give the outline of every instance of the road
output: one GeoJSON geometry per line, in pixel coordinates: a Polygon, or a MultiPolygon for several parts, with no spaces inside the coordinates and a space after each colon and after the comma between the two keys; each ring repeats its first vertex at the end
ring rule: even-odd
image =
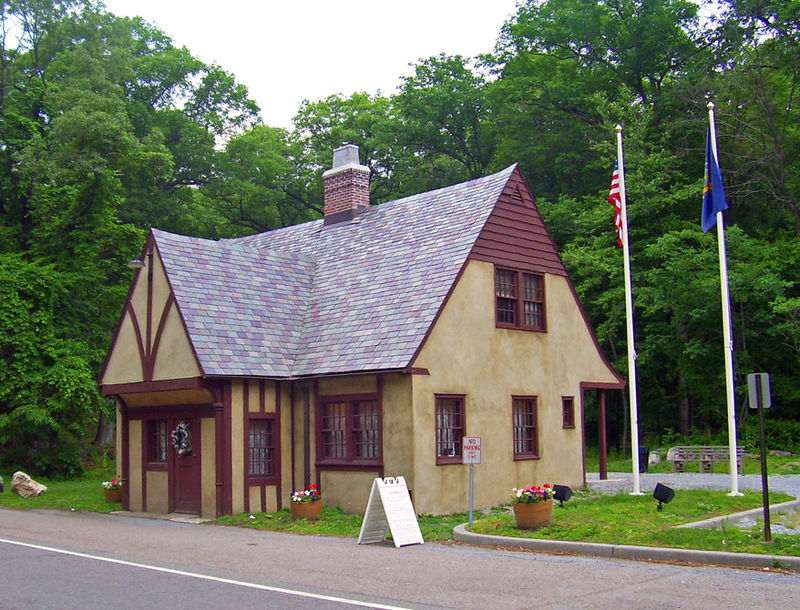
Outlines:
{"type": "Polygon", "coordinates": [[[357,545],[353,539],[295,535],[111,515],[57,511],[0,509],[0,608],[137,608],[157,606],[212,608],[340,608],[358,606],[421,608],[663,608],[796,607],[800,584],[800,575],[774,572],[683,566],[522,552],[433,543],[396,549],[390,545],[357,545]]]}

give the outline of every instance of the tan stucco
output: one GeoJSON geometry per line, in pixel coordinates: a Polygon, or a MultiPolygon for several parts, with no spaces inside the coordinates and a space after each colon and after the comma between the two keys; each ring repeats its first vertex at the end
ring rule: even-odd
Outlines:
{"type": "Polygon", "coordinates": [[[201,418],[201,516],[208,518],[216,518],[216,497],[217,493],[216,478],[216,424],[214,418],[201,418]]]}
{"type": "Polygon", "coordinates": [[[356,394],[375,393],[377,390],[377,377],[374,375],[358,375],[354,376],[350,376],[323,378],[319,379],[319,394],[322,396],[335,395],[356,394]]]}
{"type": "Polygon", "coordinates": [[[280,420],[281,424],[280,443],[281,467],[281,487],[275,490],[275,506],[286,506],[290,499],[290,495],[293,488],[292,473],[292,441],[291,392],[289,383],[281,383],[281,407],[280,420]],[[280,503],[277,501],[280,497],[280,503]]]}
{"type": "Polygon", "coordinates": [[[131,316],[126,312],[123,316],[117,337],[109,356],[104,373],[100,381],[101,384],[113,384],[141,382],[144,377],[138,344],[131,316]]]}
{"type": "Polygon", "coordinates": [[[147,494],[146,498],[147,506],[147,512],[160,513],[165,513],[169,512],[168,507],[169,500],[168,477],[167,472],[154,471],[146,472],[146,486],[147,494]]]}
{"type": "Polygon", "coordinates": [[[128,425],[129,431],[129,447],[130,459],[129,463],[131,466],[129,474],[129,510],[134,511],[143,511],[142,494],[142,472],[141,468],[142,460],[142,422],[139,420],[130,420],[128,425]]]}
{"type": "Polygon", "coordinates": [[[244,421],[245,413],[243,396],[244,384],[240,381],[233,381],[232,385],[231,398],[231,430],[232,500],[233,514],[245,511],[244,494],[244,421]]]}
{"type": "Polygon", "coordinates": [[[383,376],[382,386],[384,475],[389,477],[404,476],[409,489],[413,490],[414,484],[413,422],[412,399],[412,378],[408,375],[393,374],[383,376]]]}
{"type": "MultiPolygon", "coordinates": [[[[466,435],[482,437],[482,463],[475,467],[475,502],[477,506],[488,506],[507,501],[513,487],[550,482],[578,486],[583,482],[582,447],[583,432],[580,428],[564,429],[562,425],[561,397],[576,396],[576,409],[579,405],[580,382],[617,383],[617,379],[599,354],[565,277],[545,275],[547,332],[533,332],[495,328],[494,265],[487,263],[470,261],[413,366],[429,369],[430,376],[413,375],[414,465],[414,501],[417,512],[440,513],[464,510],[468,502],[468,465],[435,465],[435,394],[465,394],[466,435]],[[512,395],[537,396],[540,459],[513,462],[511,399],[512,395]]],[[[576,413],[576,425],[580,427],[580,419],[576,413]]]]}
{"type": "Polygon", "coordinates": [[[340,507],[347,513],[359,513],[363,512],[368,501],[372,483],[379,474],[377,470],[373,472],[352,472],[322,471],[320,475],[320,487],[325,505],[335,507],[340,507]]]}
{"type": "MultiPolygon", "coordinates": [[[[153,380],[162,380],[198,377],[201,373],[176,307],[172,306],[168,311],[160,340],[157,346],[156,356],[153,374],[153,380]]],[[[159,313],[162,309],[154,309],[159,313]]]]}

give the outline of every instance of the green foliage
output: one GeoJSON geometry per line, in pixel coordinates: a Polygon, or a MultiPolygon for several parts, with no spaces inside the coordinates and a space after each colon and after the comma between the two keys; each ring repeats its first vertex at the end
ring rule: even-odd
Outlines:
{"type": "MultiPolygon", "coordinates": [[[[764,418],[765,440],[767,449],[786,451],[800,454],[800,421],[790,420],[773,419],[768,409],[764,418]]],[[[755,409],[739,427],[738,432],[742,443],[748,450],[756,453],[760,452],[760,424],[755,409]]]]}

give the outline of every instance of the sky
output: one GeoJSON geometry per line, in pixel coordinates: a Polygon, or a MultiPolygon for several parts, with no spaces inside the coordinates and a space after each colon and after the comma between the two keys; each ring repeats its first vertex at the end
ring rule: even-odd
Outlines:
{"type": "Polygon", "coordinates": [[[470,57],[492,51],[503,23],[515,13],[516,0],[270,0],[104,0],[107,10],[119,16],[140,16],[170,36],[177,46],[184,46],[196,57],[206,63],[216,63],[236,77],[237,82],[244,84],[261,109],[261,118],[267,125],[291,128],[291,121],[304,99],[319,100],[336,93],[348,96],[357,91],[392,95],[403,77],[412,73],[411,63],[441,53],[470,57]]]}

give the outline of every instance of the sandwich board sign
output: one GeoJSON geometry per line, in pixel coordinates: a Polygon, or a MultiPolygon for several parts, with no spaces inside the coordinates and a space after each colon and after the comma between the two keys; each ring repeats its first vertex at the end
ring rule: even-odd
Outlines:
{"type": "Polygon", "coordinates": [[[375,478],[373,482],[357,544],[383,542],[390,530],[396,548],[401,546],[424,543],[417,519],[404,477],[397,477],[375,478]]]}

